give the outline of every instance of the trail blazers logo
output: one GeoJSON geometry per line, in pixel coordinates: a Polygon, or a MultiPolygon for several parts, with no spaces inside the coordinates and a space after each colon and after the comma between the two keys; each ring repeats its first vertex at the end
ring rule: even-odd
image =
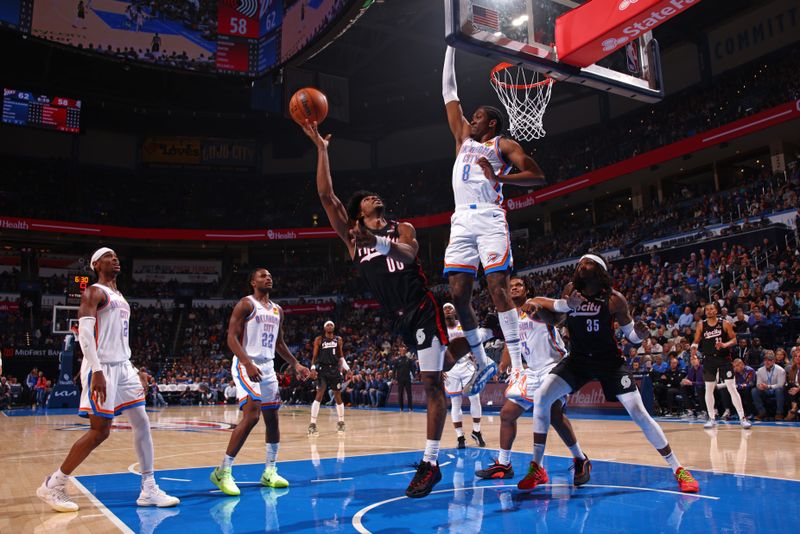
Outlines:
{"type": "Polygon", "coordinates": [[[259,0],[223,0],[224,4],[230,7],[246,17],[253,18],[259,13],[259,0]]]}

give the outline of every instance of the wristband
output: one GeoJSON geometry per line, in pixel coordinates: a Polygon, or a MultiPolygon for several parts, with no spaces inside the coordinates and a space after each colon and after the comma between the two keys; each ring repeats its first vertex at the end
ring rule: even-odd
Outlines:
{"type": "Polygon", "coordinates": [[[555,311],[559,313],[567,313],[573,311],[569,306],[566,299],[555,299],[553,305],[555,311]]]}
{"type": "Polygon", "coordinates": [[[379,254],[384,255],[388,255],[391,249],[391,242],[389,238],[384,236],[376,236],[376,244],[374,248],[379,254]]]}
{"type": "Polygon", "coordinates": [[[316,370],[316,365],[311,365],[310,370],[316,370]]]}

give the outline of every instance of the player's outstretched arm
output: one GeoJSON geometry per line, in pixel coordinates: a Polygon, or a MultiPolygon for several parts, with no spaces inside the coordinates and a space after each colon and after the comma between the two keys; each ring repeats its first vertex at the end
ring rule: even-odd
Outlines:
{"type": "Polygon", "coordinates": [[[346,244],[352,257],[354,249],[349,236],[349,222],[346,210],[342,202],[336,195],[333,188],[328,151],[328,147],[331,137],[330,133],[323,138],[319,133],[317,123],[307,121],[303,126],[304,132],[316,146],[318,154],[316,176],[316,182],[319,197],[331,225],[336,233],[346,244]]]}
{"type": "Polygon", "coordinates": [[[247,298],[242,298],[235,306],[230,317],[227,336],[227,343],[229,348],[239,360],[249,378],[255,382],[261,381],[261,372],[256,365],[252,362],[241,343],[246,318],[253,312],[254,306],[247,298]]]}
{"type": "Polygon", "coordinates": [[[470,130],[470,126],[469,121],[465,118],[457,93],[457,87],[455,69],[455,48],[448,46],[445,56],[442,85],[443,97],[447,114],[448,123],[456,142],[456,154],[460,150],[462,142],[469,136],[470,130]]]}

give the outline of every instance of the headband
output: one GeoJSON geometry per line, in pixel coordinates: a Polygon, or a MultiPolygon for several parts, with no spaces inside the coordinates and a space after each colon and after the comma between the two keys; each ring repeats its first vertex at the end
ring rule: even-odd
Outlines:
{"type": "Polygon", "coordinates": [[[335,326],[334,322],[329,320],[324,323],[324,327],[326,327],[330,324],[331,326],[335,326]]]}
{"type": "Polygon", "coordinates": [[[604,270],[608,271],[607,265],[606,264],[604,260],[598,256],[594,254],[585,254],[580,258],[579,262],[583,260],[584,259],[589,259],[600,265],[604,270]]]}
{"type": "Polygon", "coordinates": [[[113,249],[106,247],[101,247],[94,252],[91,257],[90,263],[90,267],[95,271],[94,264],[95,262],[99,261],[102,256],[108,253],[114,253],[113,249]]]}

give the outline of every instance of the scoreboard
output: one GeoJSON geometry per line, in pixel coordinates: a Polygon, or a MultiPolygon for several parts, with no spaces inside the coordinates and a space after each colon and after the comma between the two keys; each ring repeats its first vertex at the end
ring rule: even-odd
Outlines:
{"type": "Polygon", "coordinates": [[[81,101],[63,97],[51,97],[44,95],[35,95],[29,92],[19,91],[14,89],[4,88],[2,116],[2,122],[5,123],[73,133],[78,133],[80,129],[80,121],[81,101]]]}
{"type": "Polygon", "coordinates": [[[279,41],[271,34],[280,28],[283,15],[283,2],[276,0],[218,0],[218,33],[216,59],[217,71],[225,73],[239,73],[256,76],[277,64],[279,55],[275,48],[279,41]]]}
{"type": "Polygon", "coordinates": [[[90,284],[90,278],[88,275],[79,273],[70,273],[67,280],[66,297],[66,305],[79,305],[82,295],[90,284]]]}

